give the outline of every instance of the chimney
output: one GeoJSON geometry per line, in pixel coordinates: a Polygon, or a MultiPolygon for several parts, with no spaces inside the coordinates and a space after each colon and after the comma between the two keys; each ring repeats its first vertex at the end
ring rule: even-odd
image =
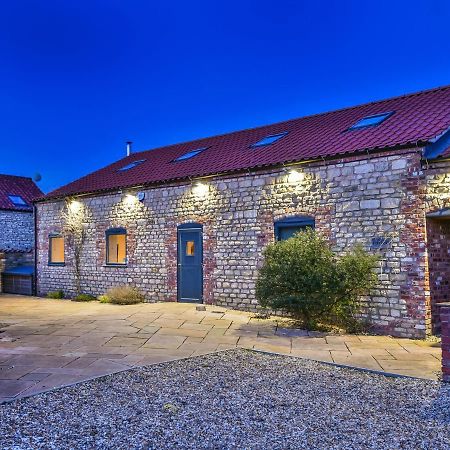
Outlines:
{"type": "Polygon", "coordinates": [[[126,144],[126,148],[127,156],[130,156],[131,152],[132,154],[131,144],[132,146],[132,141],[127,141],[126,144]]]}

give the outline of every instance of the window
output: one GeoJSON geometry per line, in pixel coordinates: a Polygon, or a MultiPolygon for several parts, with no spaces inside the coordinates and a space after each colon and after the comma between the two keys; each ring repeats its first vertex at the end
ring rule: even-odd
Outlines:
{"type": "Polygon", "coordinates": [[[17,195],[8,195],[9,200],[13,203],[14,206],[24,206],[28,207],[29,205],[21,196],[17,195]]]}
{"type": "Polygon", "coordinates": [[[106,264],[111,265],[123,265],[127,264],[126,243],[126,230],[122,228],[114,228],[106,231],[106,264]]]}
{"type": "Polygon", "coordinates": [[[202,147],[188,152],[174,159],[173,162],[176,162],[186,160],[194,157],[208,148],[210,147],[202,147]]]}
{"type": "Polygon", "coordinates": [[[186,256],[194,256],[195,252],[195,246],[194,241],[187,241],[186,244],[186,256]]]}
{"type": "Polygon", "coordinates": [[[286,240],[293,236],[295,233],[303,231],[309,228],[315,228],[315,223],[314,218],[306,216],[298,216],[296,217],[292,217],[280,220],[275,222],[274,226],[275,230],[275,238],[277,241],[286,240]]]}
{"type": "Polygon", "coordinates": [[[143,159],[145,160],[140,160],[134,161],[130,163],[119,169],[117,170],[120,171],[126,171],[131,169],[145,162],[147,160],[143,159]]]}
{"type": "Polygon", "coordinates": [[[64,237],[57,235],[49,235],[49,265],[64,265],[65,261],[64,242],[64,237]]]}
{"type": "Polygon", "coordinates": [[[288,134],[288,132],[284,132],[278,134],[270,135],[265,137],[259,141],[251,145],[251,147],[257,147],[262,146],[269,145],[277,141],[282,138],[288,134]]]}
{"type": "Polygon", "coordinates": [[[349,128],[348,130],[352,130],[376,126],[380,124],[394,113],[392,112],[386,112],[388,113],[383,113],[375,115],[368,116],[361,119],[349,128]]]}

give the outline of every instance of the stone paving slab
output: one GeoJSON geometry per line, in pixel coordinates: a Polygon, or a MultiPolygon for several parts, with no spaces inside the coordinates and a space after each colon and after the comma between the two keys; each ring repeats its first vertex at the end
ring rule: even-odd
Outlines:
{"type": "Polygon", "coordinates": [[[179,303],[160,303],[123,306],[96,303],[83,303],[7,295],[0,295],[0,322],[9,325],[0,329],[0,402],[135,367],[183,358],[238,347],[303,357],[310,359],[424,378],[435,379],[440,371],[440,346],[429,342],[409,339],[396,339],[388,336],[336,335],[289,328],[289,321],[284,318],[258,319],[252,314],[208,305],[205,311],[197,311],[195,305],[179,303]]]}

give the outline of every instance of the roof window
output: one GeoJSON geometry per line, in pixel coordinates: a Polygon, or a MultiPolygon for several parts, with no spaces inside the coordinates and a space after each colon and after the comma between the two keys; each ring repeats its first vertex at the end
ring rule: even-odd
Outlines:
{"type": "Polygon", "coordinates": [[[137,160],[130,163],[124,166],[117,170],[120,171],[126,171],[131,169],[145,162],[145,159],[141,160],[137,160]]]}
{"type": "Polygon", "coordinates": [[[8,195],[9,200],[13,203],[14,206],[29,206],[29,205],[21,196],[17,195],[8,195]]]}
{"type": "Polygon", "coordinates": [[[183,161],[189,159],[190,159],[196,156],[208,148],[209,147],[204,147],[193,150],[192,150],[174,159],[173,162],[183,161]]]}
{"type": "Polygon", "coordinates": [[[269,135],[265,137],[259,141],[251,145],[250,147],[257,147],[262,146],[269,145],[274,143],[288,134],[288,132],[285,132],[276,134],[272,135],[269,135]]]}
{"type": "Polygon", "coordinates": [[[354,130],[364,128],[377,126],[391,116],[394,112],[385,112],[387,113],[383,113],[364,117],[357,122],[355,124],[348,128],[348,130],[354,130]]]}

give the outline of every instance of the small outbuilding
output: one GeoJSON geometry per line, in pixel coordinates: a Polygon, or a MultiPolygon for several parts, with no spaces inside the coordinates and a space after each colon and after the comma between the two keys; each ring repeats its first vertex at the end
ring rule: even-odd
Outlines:
{"type": "Polygon", "coordinates": [[[0,292],[31,295],[34,291],[34,254],[35,230],[33,200],[43,195],[42,191],[36,185],[31,178],[11,175],[0,175],[0,292]]]}

